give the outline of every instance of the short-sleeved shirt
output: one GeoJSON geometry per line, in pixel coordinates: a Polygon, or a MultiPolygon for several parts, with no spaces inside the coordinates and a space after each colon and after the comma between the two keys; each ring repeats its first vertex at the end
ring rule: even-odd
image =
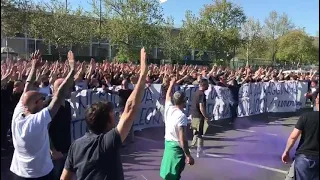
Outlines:
{"type": "Polygon", "coordinates": [[[185,114],[178,108],[172,105],[172,104],[170,101],[165,103],[165,139],[168,141],[179,141],[179,133],[178,128],[182,126],[187,126],[188,120],[185,114]]]}
{"type": "Polygon", "coordinates": [[[119,150],[122,144],[120,136],[118,131],[115,128],[104,134],[97,135],[93,133],[87,133],[82,137],[74,141],[71,146],[69,150],[65,165],[65,169],[76,173],[77,179],[88,180],[98,179],[109,180],[123,180],[124,177],[121,159],[119,150]]]}
{"type": "Polygon", "coordinates": [[[309,112],[300,116],[299,120],[295,126],[295,128],[300,130],[301,132],[302,130],[300,141],[295,154],[314,155],[319,156],[319,112],[309,112]]]}
{"type": "Polygon", "coordinates": [[[199,104],[202,103],[203,103],[206,108],[206,96],[203,91],[197,90],[194,94],[192,98],[192,100],[190,110],[191,116],[195,118],[204,118],[200,110],[200,108],[199,104]]]}
{"type": "MultiPolygon", "coordinates": [[[[53,117],[52,121],[49,126],[49,134],[51,142],[56,150],[64,154],[67,154],[70,146],[71,144],[71,121],[72,117],[71,112],[71,107],[69,102],[65,100],[65,104],[63,107],[62,104],[54,117],[53,117]]],[[[47,106],[51,102],[52,98],[48,99],[47,106]]]]}
{"type": "Polygon", "coordinates": [[[118,90],[119,96],[119,106],[121,107],[125,107],[125,105],[127,101],[133,90],[131,89],[120,89],[118,90]]]}
{"type": "Polygon", "coordinates": [[[15,148],[11,164],[10,171],[17,175],[21,177],[28,178],[36,178],[45,176],[49,174],[53,169],[53,165],[50,153],[50,147],[48,131],[48,125],[51,121],[51,117],[48,108],[44,108],[39,112],[35,114],[23,115],[23,107],[21,102],[19,102],[16,107],[13,114],[12,121],[12,137],[14,148],[15,148]]]}

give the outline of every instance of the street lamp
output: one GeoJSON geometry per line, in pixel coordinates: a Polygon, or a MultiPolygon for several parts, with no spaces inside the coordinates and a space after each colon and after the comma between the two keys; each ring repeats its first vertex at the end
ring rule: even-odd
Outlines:
{"type": "Polygon", "coordinates": [[[100,54],[101,48],[100,50],[101,46],[100,48],[101,42],[100,43],[101,39],[101,32],[102,18],[102,4],[101,0],[98,2],[100,3],[99,6],[100,6],[99,9],[99,34],[98,49],[98,55],[100,60],[100,54]]]}

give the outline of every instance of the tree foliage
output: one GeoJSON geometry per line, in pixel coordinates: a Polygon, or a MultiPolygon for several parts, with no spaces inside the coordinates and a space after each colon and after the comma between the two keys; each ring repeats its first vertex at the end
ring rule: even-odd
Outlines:
{"type": "Polygon", "coordinates": [[[317,54],[317,50],[313,43],[313,39],[310,37],[304,32],[300,30],[295,30],[286,34],[279,38],[279,46],[277,56],[278,59],[288,61],[298,61],[299,63],[304,62],[315,62],[316,60],[317,54]]]}
{"type": "Polygon", "coordinates": [[[212,4],[205,5],[203,9],[201,9],[199,17],[195,16],[189,10],[186,14],[186,18],[183,24],[182,30],[187,41],[190,46],[190,48],[199,50],[200,52],[207,51],[213,51],[217,59],[230,59],[234,56],[233,50],[240,45],[241,41],[239,34],[241,24],[247,19],[244,13],[242,8],[231,2],[224,0],[214,0],[212,4]]]}
{"type": "Polygon", "coordinates": [[[161,31],[162,33],[162,39],[160,42],[160,46],[164,54],[165,58],[173,60],[182,60],[186,54],[188,54],[189,48],[182,34],[182,32],[174,28],[174,23],[172,18],[168,18],[166,24],[161,31]]]}
{"type": "Polygon", "coordinates": [[[269,54],[269,58],[271,58],[274,62],[276,61],[276,57],[278,46],[278,39],[290,31],[293,30],[294,26],[292,22],[288,18],[287,14],[283,13],[284,14],[280,15],[275,11],[271,11],[269,15],[270,16],[265,19],[265,25],[263,29],[265,30],[265,36],[267,40],[269,43],[269,50],[270,48],[269,54]]]}
{"type": "Polygon", "coordinates": [[[48,3],[39,4],[36,11],[32,13],[29,28],[28,28],[30,36],[38,38],[44,39],[47,44],[50,43],[55,46],[59,50],[63,47],[70,47],[73,45],[77,44],[81,45],[90,43],[91,38],[91,34],[94,30],[94,26],[95,20],[87,17],[86,13],[80,7],[74,10],[70,10],[66,9],[66,5],[58,0],[52,0],[48,3]]]}
{"type": "MultiPolygon", "coordinates": [[[[103,5],[102,9],[103,13],[103,21],[106,21],[101,29],[102,33],[102,37],[111,40],[111,45],[117,45],[118,53],[124,58],[130,59],[134,58],[137,53],[135,49],[142,46],[146,47],[150,51],[154,47],[158,46],[161,38],[161,28],[164,24],[164,20],[161,6],[157,0],[103,0],[103,5]]],[[[95,12],[99,12],[98,4],[95,0],[93,3],[93,8],[95,12]]]]}
{"type": "Polygon", "coordinates": [[[241,33],[240,31],[242,41],[243,43],[241,49],[242,56],[246,58],[247,62],[252,57],[256,58],[262,56],[266,46],[266,43],[262,37],[262,27],[259,21],[251,17],[246,22],[242,24],[241,29],[241,33]]]}
{"type": "Polygon", "coordinates": [[[30,1],[10,0],[1,0],[1,35],[3,36],[10,37],[15,36],[16,33],[24,33],[26,29],[26,26],[29,22],[30,12],[34,9],[33,5],[30,1]]]}

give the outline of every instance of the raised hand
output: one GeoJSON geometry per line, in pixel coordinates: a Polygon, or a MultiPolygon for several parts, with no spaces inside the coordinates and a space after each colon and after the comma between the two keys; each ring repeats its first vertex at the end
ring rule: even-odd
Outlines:
{"type": "Polygon", "coordinates": [[[171,87],[172,86],[176,83],[177,80],[176,77],[172,77],[170,83],[171,87]]]}
{"type": "Polygon", "coordinates": [[[148,71],[148,68],[146,60],[147,59],[146,56],[147,56],[146,53],[144,46],[141,50],[140,55],[140,75],[147,75],[148,71]]]}
{"type": "Polygon", "coordinates": [[[39,51],[40,50],[36,50],[35,52],[31,54],[31,56],[32,66],[37,67],[38,67],[42,64],[40,62],[41,60],[41,55],[39,51]]]}
{"type": "Polygon", "coordinates": [[[74,55],[72,51],[69,51],[68,54],[68,62],[71,69],[74,70],[75,68],[75,64],[74,55]]]}

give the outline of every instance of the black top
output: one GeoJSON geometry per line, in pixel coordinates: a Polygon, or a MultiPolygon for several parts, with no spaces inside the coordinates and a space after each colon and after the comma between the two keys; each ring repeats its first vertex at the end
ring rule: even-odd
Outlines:
{"type": "Polygon", "coordinates": [[[296,154],[312,155],[316,155],[319,156],[319,112],[313,111],[315,112],[309,112],[302,115],[300,117],[296,125],[295,124],[295,128],[300,130],[301,132],[302,130],[300,141],[296,151],[296,154]]]}
{"type": "Polygon", "coordinates": [[[119,96],[119,106],[121,107],[125,107],[125,105],[127,101],[133,90],[129,89],[120,89],[118,90],[119,96]]]}
{"type": "Polygon", "coordinates": [[[13,112],[16,106],[19,101],[22,94],[23,93],[13,93],[13,88],[14,82],[12,81],[10,81],[5,84],[5,85],[1,87],[1,109],[2,113],[6,113],[11,115],[13,112]]]}
{"type": "MultiPolygon", "coordinates": [[[[71,118],[72,120],[71,111],[71,107],[69,102],[65,100],[65,106],[61,106],[55,116],[53,117],[51,122],[49,126],[49,135],[51,142],[56,150],[59,151],[64,154],[68,153],[69,148],[71,144],[71,118]]],[[[48,105],[51,101],[51,97],[47,102],[48,105]]]]}
{"type": "Polygon", "coordinates": [[[202,103],[203,103],[206,108],[206,96],[203,91],[197,90],[194,95],[193,95],[190,109],[190,113],[192,117],[197,118],[204,118],[200,110],[199,104],[202,103]]]}
{"type": "Polygon", "coordinates": [[[124,176],[123,171],[119,148],[120,148],[122,144],[120,136],[118,131],[114,128],[105,134],[98,135],[91,133],[87,133],[82,137],[74,141],[70,148],[67,159],[65,165],[65,169],[70,170],[68,171],[76,172],[76,176],[78,180],[124,180],[124,176]]]}

